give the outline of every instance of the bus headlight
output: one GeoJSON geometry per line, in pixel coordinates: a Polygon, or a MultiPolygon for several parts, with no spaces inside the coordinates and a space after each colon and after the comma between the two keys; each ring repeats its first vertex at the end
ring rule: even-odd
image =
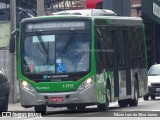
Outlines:
{"type": "Polygon", "coordinates": [[[29,91],[33,91],[34,90],[32,86],[26,81],[25,80],[21,80],[21,84],[22,88],[23,88],[29,91]]]}
{"type": "Polygon", "coordinates": [[[95,78],[91,77],[89,78],[82,83],[81,84],[79,87],[80,89],[84,89],[90,86],[94,83],[94,79],[95,78]]]}

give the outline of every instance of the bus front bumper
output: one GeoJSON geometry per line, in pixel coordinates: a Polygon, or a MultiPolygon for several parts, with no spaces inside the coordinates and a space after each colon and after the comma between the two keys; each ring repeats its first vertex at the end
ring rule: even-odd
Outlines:
{"type": "Polygon", "coordinates": [[[20,86],[20,98],[21,104],[23,107],[27,106],[25,107],[31,106],[29,107],[36,105],[40,105],[55,106],[60,107],[77,104],[86,104],[91,105],[97,103],[96,90],[96,86],[97,85],[93,84],[87,88],[83,89],[77,89],[77,91],[67,92],[62,92],[44,93],[39,93],[34,90],[32,92],[25,89],[20,86]]]}

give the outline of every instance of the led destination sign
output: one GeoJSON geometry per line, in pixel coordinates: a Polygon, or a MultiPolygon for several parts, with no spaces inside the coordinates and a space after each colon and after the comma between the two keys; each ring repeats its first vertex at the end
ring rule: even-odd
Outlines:
{"type": "Polygon", "coordinates": [[[87,29],[89,28],[89,24],[86,24],[89,22],[83,21],[57,21],[53,22],[46,22],[31,24],[27,24],[25,28],[25,31],[28,32],[40,31],[44,31],[59,30],[74,30],[74,29],[78,30],[82,30],[87,29]]]}

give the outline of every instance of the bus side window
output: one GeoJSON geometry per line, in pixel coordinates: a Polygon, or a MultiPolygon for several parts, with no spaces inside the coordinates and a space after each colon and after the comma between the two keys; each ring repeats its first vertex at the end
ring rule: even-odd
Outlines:
{"type": "Polygon", "coordinates": [[[107,26],[103,28],[103,32],[104,44],[105,50],[104,48],[105,55],[106,59],[105,57],[106,63],[106,69],[108,69],[109,67],[109,69],[113,68],[114,63],[113,58],[114,60],[113,56],[114,52],[113,43],[111,36],[111,31],[110,26],[107,26]]]}
{"type": "Polygon", "coordinates": [[[96,30],[96,37],[95,35],[96,40],[95,45],[96,43],[95,47],[96,45],[95,53],[96,51],[96,59],[97,73],[101,73],[103,71],[105,64],[105,57],[103,56],[105,56],[103,52],[104,46],[103,45],[105,44],[101,43],[105,41],[104,40],[102,36],[100,37],[98,34],[98,32],[102,33],[99,31],[97,32],[96,30]]]}
{"type": "Polygon", "coordinates": [[[117,36],[117,42],[116,40],[117,50],[118,60],[118,64],[119,68],[124,68],[125,66],[125,55],[124,42],[123,38],[124,40],[124,38],[122,29],[118,29],[116,33],[118,34],[116,34],[117,36]]]}
{"type": "Polygon", "coordinates": [[[131,64],[131,68],[134,69],[135,67],[135,56],[134,58],[135,54],[136,49],[133,47],[135,47],[134,44],[134,40],[135,42],[134,38],[134,34],[133,30],[135,29],[131,28],[130,28],[128,33],[128,37],[130,46],[130,54],[131,64]]]}
{"type": "Polygon", "coordinates": [[[137,33],[136,37],[137,35],[137,51],[138,49],[137,53],[139,57],[138,62],[139,62],[139,66],[140,68],[144,68],[145,66],[144,62],[145,64],[145,51],[143,41],[144,43],[143,38],[144,40],[143,36],[144,38],[143,34],[142,30],[143,31],[142,27],[137,27],[136,29],[137,33]]]}

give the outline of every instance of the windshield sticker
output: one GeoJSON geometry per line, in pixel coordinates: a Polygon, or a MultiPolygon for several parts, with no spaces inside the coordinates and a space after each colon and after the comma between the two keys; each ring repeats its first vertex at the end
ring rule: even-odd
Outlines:
{"type": "Polygon", "coordinates": [[[48,75],[43,75],[43,79],[47,79],[48,77],[48,75]]]}
{"type": "MultiPolygon", "coordinates": [[[[45,36],[41,36],[43,42],[55,42],[55,35],[43,35],[45,36]]],[[[35,43],[40,42],[37,36],[33,36],[33,43],[35,43]]]]}
{"type": "Polygon", "coordinates": [[[66,65],[62,63],[57,63],[56,65],[56,69],[57,73],[65,73],[66,71],[66,65]]]}
{"type": "Polygon", "coordinates": [[[34,67],[34,71],[35,73],[44,72],[55,72],[55,66],[53,65],[49,66],[51,65],[46,65],[44,66],[36,66],[34,67]]]}
{"type": "Polygon", "coordinates": [[[29,68],[29,69],[32,73],[34,69],[34,65],[30,65],[29,68]]]}
{"type": "Polygon", "coordinates": [[[57,58],[59,59],[56,59],[56,63],[62,63],[62,59],[61,58],[57,58]]]}

